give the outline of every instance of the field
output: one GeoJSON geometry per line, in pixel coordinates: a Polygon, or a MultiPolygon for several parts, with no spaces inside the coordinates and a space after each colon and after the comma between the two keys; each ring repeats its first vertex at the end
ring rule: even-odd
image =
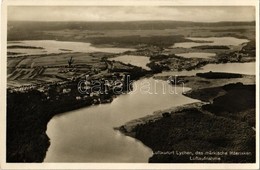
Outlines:
{"type": "Polygon", "coordinates": [[[44,82],[51,82],[69,80],[74,77],[76,77],[90,73],[93,69],[103,70],[106,69],[106,63],[100,61],[102,55],[92,55],[81,53],[70,53],[68,54],[57,54],[42,56],[18,57],[8,58],[8,64],[7,68],[8,74],[7,76],[9,81],[8,82],[9,87],[22,86],[24,81],[25,84],[40,84],[44,82]],[[68,61],[72,56],[74,61],[74,66],[68,69],[68,61]]]}

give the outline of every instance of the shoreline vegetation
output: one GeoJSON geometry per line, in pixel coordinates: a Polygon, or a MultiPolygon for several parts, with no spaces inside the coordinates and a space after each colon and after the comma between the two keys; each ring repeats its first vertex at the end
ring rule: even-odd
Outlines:
{"type": "MultiPolygon", "coordinates": [[[[194,89],[183,95],[203,101],[182,106],[170,108],[162,111],[157,111],[152,114],[142,118],[128,122],[124,125],[115,128],[126,135],[138,139],[153,150],[153,155],[149,160],[150,163],[202,163],[242,163],[255,162],[255,96],[255,91],[254,76],[246,78],[245,82],[252,85],[245,85],[238,80],[237,83],[230,83],[227,79],[217,82],[213,86],[213,82],[202,82],[194,89]],[[205,153],[209,151],[219,152],[221,151],[249,152],[245,155],[227,155],[217,156],[216,159],[192,159],[192,157],[199,156],[200,158],[204,156],[208,157],[215,155],[194,154],[197,152],[205,153]],[[188,154],[180,155],[172,153],[177,151],[189,151],[193,154],[188,154]]],[[[191,81],[188,86],[198,82],[194,77],[188,77],[191,81]]]]}
{"type": "MultiPolygon", "coordinates": [[[[50,144],[50,140],[46,134],[47,125],[50,119],[55,115],[88,106],[104,103],[110,103],[117,96],[112,91],[113,86],[107,87],[105,92],[101,89],[104,93],[96,94],[89,93],[84,94],[80,94],[78,90],[78,84],[80,79],[73,80],[64,84],[58,84],[58,83],[47,86],[42,86],[47,88],[41,91],[34,89],[26,91],[16,91],[8,90],[7,93],[7,136],[7,162],[42,162],[44,159],[48,148],[50,144]]],[[[131,77],[131,80],[136,80],[144,76],[146,71],[138,67],[129,66],[125,73],[131,77]]],[[[123,79],[124,84],[119,88],[123,89],[122,93],[129,91],[132,87],[127,85],[126,79],[123,79]]],[[[121,79],[122,75],[118,74],[114,75],[106,75],[106,80],[121,79]]],[[[98,78],[105,78],[104,75],[98,76],[96,74],[96,80],[101,80],[98,78]]],[[[122,69],[113,68],[114,72],[123,71],[122,69]]],[[[103,83],[100,87],[105,87],[103,83]]]]}
{"type": "MultiPolygon", "coordinates": [[[[226,63],[231,62],[242,63],[255,61],[255,54],[254,23],[208,23],[203,25],[186,22],[166,22],[166,26],[156,22],[149,23],[133,22],[126,28],[124,24],[116,23],[111,27],[100,27],[103,23],[94,23],[90,24],[80,23],[51,23],[39,22],[35,24],[31,22],[8,22],[13,28],[8,31],[8,41],[52,39],[63,41],[91,42],[94,46],[131,47],[136,48],[136,51],[128,51],[120,54],[102,53],[70,53],[65,49],[68,53],[25,56],[14,57],[15,53],[9,53],[7,70],[8,74],[7,105],[7,150],[6,154],[7,162],[43,162],[51,141],[46,134],[47,123],[54,116],[69,111],[96,104],[112,102],[116,95],[112,93],[113,84],[109,85],[107,93],[101,94],[79,94],[77,86],[79,81],[84,79],[87,74],[90,80],[123,80],[122,88],[125,93],[131,88],[125,84],[125,75],[130,75],[132,81],[148,76],[153,76],[157,73],[170,70],[177,71],[197,69],[208,64],[226,63]],[[206,46],[188,49],[177,48],[176,51],[188,52],[193,51],[216,52],[216,56],[207,59],[199,58],[187,58],[176,56],[170,47],[175,43],[192,41],[185,39],[192,31],[196,37],[214,37],[229,36],[243,38],[247,38],[251,41],[233,49],[220,46],[216,49],[206,46]],[[133,55],[150,57],[150,62],[146,65],[152,69],[148,71],[141,68],[120,62],[111,61],[107,59],[121,55],[133,55]],[[136,28],[136,24],[141,28],[140,33],[145,35],[131,35],[136,28]],[[163,35],[158,37],[153,31],[146,30],[152,26],[163,35]],[[211,31],[201,33],[200,26],[204,26],[211,31]],[[171,28],[176,32],[181,32],[181,35],[172,35],[171,28]],[[118,35],[114,33],[115,28],[122,28],[118,35]],[[67,62],[69,58],[76,61],[68,66],[67,62]],[[183,26],[189,31],[183,33],[183,26]],[[239,28],[227,31],[235,26],[239,28]],[[90,28],[86,32],[85,28],[90,28]],[[67,36],[63,36],[66,32],[67,36]]],[[[199,151],[225,151],[229,150],[250,152],[250,155],[220,157],[222,160],[212,158],[214,162],[255,162],[255,132],[252,127],[255,127],[255,92],[255,76],[225,73],[210,72],[198,74],[194,76],[182,76],[177,78],[185,82],[185,86],[193,88],[184,95],[192,98],[201,100],[202,102],[169,109],[165,111],[157,111],[152,115],[132,121],[114,129],[119,130],[123,133],[141,141],[155,152],[148,162],[201,162],[195,156],[191,159],[189,154],[182,156],[157,154],[161,152],[181,150],[193,152],[199,151]]],[[[169,77],[161,76],[154,77],[166,81],[169,77]]],[[[203,162],[213,162],[206,158],[203,162]]]]}
{"type": "Polygon", "coordinates": [[[7,46],[7,49],[45,49],[43,47],[39,47],[29,46],[15,45],[14,45],[7,46]]]}

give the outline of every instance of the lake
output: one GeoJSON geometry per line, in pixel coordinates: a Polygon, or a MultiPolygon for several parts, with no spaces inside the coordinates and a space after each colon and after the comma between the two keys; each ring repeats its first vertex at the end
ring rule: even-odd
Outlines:
{"type": "Polygon", "coordinates": [[[129,121],[151,114],[155,111],[169,108],[174,106],[178,106],[199,101],[181,95],[183,91],[191,90],[188,88],[184,88],[179,87],[175,89],[166,82],[150,78],[148,79],[142,79],[134,83],[135,90],[127,94],[118,96],[112,103],[92,106],[72,111],[56,116],[49,121],[47,129],[47,135],[49,136],[51,144],[48,150],[44,162],[102,162],[106,163],[111,162],[126,162],[124,163],[148,162],[149,157],[152,156],[152,150],[137,140],[126,136],[112,129],[122,125],[129,121]]]}
{"type": "MultiPolygon", "coordinates": [[[[134,82],[134,91],[127,94],[118,96],[112,103],[96,105],[64,113],[53,117],[48,124],[46,132],[50,139],[51,144],[47,152],[44,162],[70,162],[101,163],[138,163],[147,162],[152,155],[152,150],[137,140],[126,136],[113,129],[124,124],[129,121],[140,118],[153,113],[155,111],[167,109],[171,107],[192,103],[198,101],[182,95],[182,92],[190,90],[190,88],[174,87],[168,84],[166,81],[156,80],[152,78],[145,78],[134,82]]],[[[239,73],[244,74],[255,75],[255,62],[250,63],[237,63],[215,64],[209,64],[197,70],[177,72],[166,72],[156,75],[194,75],[199,72],[206,72],[210,71],[221,72],[239,73]]],[[[145,65],[149,62],[149,58],[144,56],[124,55],[113,58],[109,59],[125,63],[141,67],[145,69],[150,69],[145,65]]],[[[212,40],[211,44],[215,45],[227,40],[226,44],[235,45],[245,42],[240,39],[236,40],[232,38],[224,39],[218,38],[208,39],[202,38],[206,41],[212,40]]],[[[187,57],[205,56],[211,57],[214,53],[202,54],[186,54],[180,54],[187,57]]],[[[188,48],[193,47],[186,44],[181,46],[188,48]]],[[[78,52],[83,51],[80,46],[78,52]]],[[[200,41],[200,39],[194,39],[192,40],[200,41]]],[[[89,44],[88,48],[93,48],[89,44]]],[[[180,45],[184,43],[176,43],[180,45]]],[[[60,46],[58,48],[65,48],[60,46]]],[[[36,43],[34,46],[38,46],[36,43]]]]}
{"type": "Polygon", "coordinates": [[[8,42],[8,46],[18,46],[37,47],[41,47],[44,49],[32,49],[26,48],[28,49],[20,48],[16,48],[8,49],[8,52],[22,53],[24,54],[11,55],[13,56],[34,55],[46,54],[59,53],[81,52],[87,53],[96,52],[121,53],[127,51],[133,51],[134,49],[127,48],[123,48],[103,47],[93,47],[91,43],[77,42],[60,41],[52,40],[30,40],[26,41],[16,41],[14,42],[10,41],[8,42]]]}
{"type": "Polygon", "coordinates": [[[210,53],[200,52],[191,52],[187,53],[179,53],[174,55],[180,56],[186,58],[208,58],[213,57],[217,54],[213,53],[210,53]]]}
{"type": "MultiPolygon", "coordinates": [[[[146,78],[135,82],[134,85],[134,90],[128,94],[118,96],[112,103],[96,105],[64,113],[56,116],[49,121],[47,128],[47,135],[49,136],[51,144],[47,152],[44,162],[94,162],[113,163],[117,162],[126,163],[148,162],[149,157],[152,155],[152,150],[144,145],[138,140],[126,136],[117,131],[113,130],[114,127],[118,127],[129,121],[140,118],[153,113],[154,111],[163,110],[172,107],[191,103],[199,101],[183,96],[181,93],[191,89],[178,87],[175,89],[166,82],[160,80],[156,80],[152,78],[146,78]]],[[[204,66],[201,70],[177,72],[165,72],[161,74],[178,75],[194,75],[198,72],[216,71],[221,72],[228,72],[246,74],[255,74],[255,62],[250,63],[237,63],[215,64],[211,64],[204,66]]]]}
{"type": "Polygon", "coordinates": [[[172,75],[185,76],[189,76],[196,75],[197,73],[213,71],[211,72],[223,72],[234,73],[250,75],[255,75],[255,73],[256,67],[255,69],[256,63],[254,62],[250,62],[246,63],[233,63],[215,64],[208,64],[201,68],[195,70],[187,71],[174,71],[164,72],[156,75],[161,76],[168,76],[172,75]]]}
{"type": "Polygon", "coordinates": [[[249,42],[249,40],[245,39],[241,39],[233,37],[206,37],[200,38],[190,37],[185,38],[194,41],[202,41],[200,42],[186,42],[176,43],[171,47],[174,48],[190,48],[198,46],[206,45],[213,46],[213,45],[218,46],[237,46],[241,44],[249,42]]]}
{"type": "Polygon", "coordinates": [[[116,57],[108,59],[110,60],[118,61],[122,62],[126,64],[130,64],[136,66],[144,68],[142,69],[150,70],[150,68],[146,66],[150,61],[149,57],[144,56],[128,55],[123,55],[116,57]]]}

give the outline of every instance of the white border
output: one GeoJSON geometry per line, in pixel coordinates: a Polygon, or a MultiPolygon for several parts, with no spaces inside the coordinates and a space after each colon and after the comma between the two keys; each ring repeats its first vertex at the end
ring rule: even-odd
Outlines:
{"type": "Polygon", "coordinates": [[[202,0],[195,0],[197,1],[191,0],[96,0],[98,1],[90,0],[73,0],[75,1],[67,0],[45,0],[41,1],[35,0],[3,0],[3,4],[6,5],[11,5],[28,6],[32,5],[41,6],[52,6],[56,5],[69,6],[85,6],[83,5],[90,6],[143,6],[195,6],[256,6],[257,4],[257,0],[206,0],[208,1],[202,0]]]}
{"type": "Polygon", "coordinates": [[[259,100],[258,96],[259,92],[259,24],[259,4],[258,0],[195,0],[124,0],[84,0],[40,0],[3,0],[2,4],[1,29],[1,58],[0,77],[1,75],[0,88],[0,94],[1,98],[0,107],[0,120],[1,146],[0,150],[1,162],[0,167],[6,169],[258,169],[259,167],[259,100]],[[6,119],[5,115],[6,111],[6,64],[7,60],[6,56],[7,30],[7,6],[55,6],[60,6],[255,6],[256,18],[256,89],[256,129],[256,163],[250,164],[200,164],[190,163],[180,164],[181,163],[164,164],[131,163],[6,163],[5,159],[6,157],[6,119]]]}

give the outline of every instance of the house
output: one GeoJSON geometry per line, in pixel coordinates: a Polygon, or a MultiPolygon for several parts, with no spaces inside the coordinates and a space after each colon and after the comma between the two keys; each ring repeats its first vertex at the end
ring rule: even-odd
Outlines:
{"type": "Polygon", "coordinates": [[[69,93],[70,91],[71,93],[71,89],[69,88],[65,89],[63,89],[62,93],[65,94],[69,93]]]}

